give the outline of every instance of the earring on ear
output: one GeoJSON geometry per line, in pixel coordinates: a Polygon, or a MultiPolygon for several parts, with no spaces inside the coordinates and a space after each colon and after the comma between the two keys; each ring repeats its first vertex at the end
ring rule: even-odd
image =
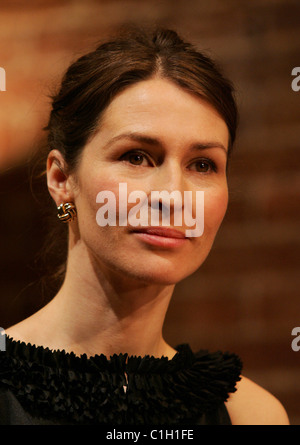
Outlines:
{"type": "Polygon", "coordinates": [[[75,206],[74,203],[72,203],[67,202],[67,203],[61,204],[57,207],[57,211],[58,211],[57,216],[61,222],[69,222],[73,220],[77,215],[77,211],[75,206]]]}

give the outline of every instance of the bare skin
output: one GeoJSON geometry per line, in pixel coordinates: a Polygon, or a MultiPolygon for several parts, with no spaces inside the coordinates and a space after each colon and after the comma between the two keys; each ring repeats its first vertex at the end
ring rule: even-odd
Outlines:
{"type": "MultiPolygon", "coordinates": [[[[35,314],[5,331],[14,339],[46,347],[90,356],[101,353],[108,356],[124,352],[130,355],[147,355],[173,357],[176,352],[163,338],[162,331],[165,315],[176,283],[187,277],[199,268],[207,256],[226,211],[228,199],[226,171],[228,140],[228,130],[224,121],[208,103],[184,91],[168,81],[156,78],[130,86],[115,98],[104,113],[98,131],[84,148],[77,170],[68,174],[64,159],[58,150],[52,150],[48,157],[47,170],[49,192],[57,205],[71,201],[76,204],[79,217],[69,224],[69,247],[66,278],[61,288],[51,302],[35,314]],[[99,227],[96,222],[96,214],[99,206],[96,202],[97,193],[102,190],[112,190],[117,197],[119,182],[127,182],[128,192],[142,189],[149,197],[151,190],[205,191],[205,226],[203,236],[187,239],[179,247],[158,247],[148,243],[128,227],[99,227]]],[[[233,424],[268,421],[277,424],[288,422],[284,409],[274,397],[247,379],[242,378],[237,392],[231,395],[227,405],[233,424]]],[[[177,227],[183,232],[186,227],[177,227]]]]}

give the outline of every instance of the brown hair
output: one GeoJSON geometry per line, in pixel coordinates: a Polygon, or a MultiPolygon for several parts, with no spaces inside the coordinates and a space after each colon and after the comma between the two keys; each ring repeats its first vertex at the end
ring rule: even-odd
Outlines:
{"type": "MultiPolygon", "coordinates": [[[[167,29],[157,29],[149,31],[133,29],[121,33],[115,38],[99,45],[96,49],[81,57],[70,66],[65,73],[58,93],[52,97],[52,108],[47,126],[48,135],[47,152],[54,148],[61,151],[70,170],[75,168],[84,147],[99,126],[102,114],[116,95],[127,87],[137,82],[158,76],[169,80],[187,91],[205,99],[216,109],[227,125],[229,132],[229,155],[235,139],[238,115],[232,85],[223,75],[220,70],[210,58],[197,50],[193,45],[182,40],[175,31],[167,29]]],[[[65,259],[67,250],[66,235],[63,248],[60,240],[61,257],[65,259]]],[[[64,277],[64,265],[59,268],[58,277],[64,277]]],[[[57,234],[52,234],[53,239],[57,238],[57,234]]]]}
{"type": "Polygon", "coordinates": [[[81,151],[98,126],[101,115],[116,95],[127,87],[135,83],[156,76],[170,80],[182,88],[208,101],[219,113],[227,125],[230,134],[229,147],[230,151],[235,139],[237,120],[237,109],[233,94],[232,84],[224,77],[211,59],[198,51],[189,43],[183,41],[173,30],[159,29],[151,32],[146,32],[139,30],[124,33],[113,40],[102,44],[93,51],[81,57],[70,66],[64,75],[59,93],[53,97],[52,109],[47,127],[49,149],[55,148],[61,151],[67,163],[71,169],[75,166],[81,151]]]}

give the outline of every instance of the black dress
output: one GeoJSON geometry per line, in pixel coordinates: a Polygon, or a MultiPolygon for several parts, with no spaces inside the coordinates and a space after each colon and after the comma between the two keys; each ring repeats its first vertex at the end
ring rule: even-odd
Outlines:
{"type": "Polygon", "coordinates": [[[234,354],[217,352],[211,354],[204,350],[194,354],[188,344],[178,345],[177,352],[173,358],[156,358],[152,356],[138,357],[125,354],[114,355],[109,358],[101,354],[89,358],[85,355],[80,356],[62,351],[52,351],[46,348],[20,342],[7,337],[6,342],[6,351],[0,351],[0,425],[53,425],[66,424],[131,425],[208,425],[231,424],[224,402],[235,389],[236,382],[240,380],[241,364],[239,357],[234,354]]]}

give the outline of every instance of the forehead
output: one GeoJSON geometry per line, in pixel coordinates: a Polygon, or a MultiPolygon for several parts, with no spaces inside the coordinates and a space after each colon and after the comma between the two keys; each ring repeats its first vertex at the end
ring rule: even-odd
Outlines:
{"type": "Polygon", "coordinates": [[[99,130],[103,138],[116,136],[121,132],[137,132],[160,136],[171,137],[182,140],[189,138],[200,138],[204,140],[217,139],[224,145],[228,145],[229,134],[226,123],[216,110],[206,101],[184,90],[168,80],[155,78],[137,83],[127,88],[115,97],[105,111],[102,116],[99,130]]]}

